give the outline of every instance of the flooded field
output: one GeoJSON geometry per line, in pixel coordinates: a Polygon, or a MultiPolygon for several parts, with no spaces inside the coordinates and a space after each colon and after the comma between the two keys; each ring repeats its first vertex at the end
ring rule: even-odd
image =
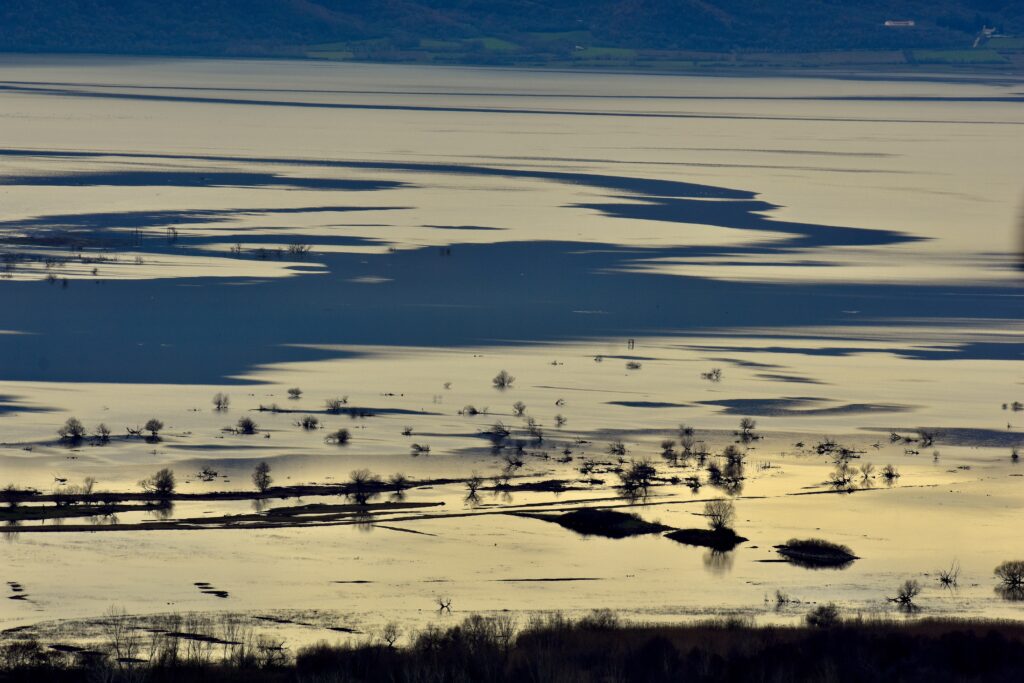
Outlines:
{"type": "Polygon", "coordinates": [[[1021,618],[1023,603],[996,589],[995,565],[1024,557],[1019,521],[1024,510],[1024,390],[1019,218],[1024,200],[1024,83],[992,77],[697,77],[256,61],[4,57],[0,59],[0,470],[1,586],[0,627],[60,643],[114,607],[140,616],[198,612],[210,625],[229,613],[289,644],[365,637],[392,620],[413,628],[477,612],[611,609],[650,622],[736,614],[764,623],[797,621],[813,603],[836,602],[846,614],[903,614],[890,599],[907,578],[920,581],[919,614],[1021,618]],[[708,501],[730,500],[739,541],[731,550],[672,540],[674,530],[709,529],[708,501]],[[775,546],[810,537],[845,545],[857,559],[829,568],[808,568],[775,546]],[[621,519],[630,532],[572,530],[596,508],[640,516],[621,519]],[[174,470],[174,494],[145,493],[139,483],[163,468],[174,470]],[[261,493],[251,474],[263,461],[272,479],[261,493]],[[939,572],[956,566],[955,585],[942,585],[939,572]]]}

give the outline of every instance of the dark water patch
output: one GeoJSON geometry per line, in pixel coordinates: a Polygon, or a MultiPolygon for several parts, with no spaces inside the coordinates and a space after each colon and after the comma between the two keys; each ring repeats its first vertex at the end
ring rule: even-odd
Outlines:
{"type": "MultiPolygon", "coordinates": [[[[208,92],[227,92],[361,95],[463,97],[474,97],[528,99],[590,100],[717,101],[873,101],[892,102],[1011,102],[1024,101],[1024,95],[1015,94],[982,96],[926,95],[723,95],[609,94],[532,91],[428,90],[307,88],[260,87],[256,88],[221,86],[145,85],[115,83],[7,80],[3,84],[13,86],[91,88],[108,88],[122,90],[208,92]]],[[[977,83],[965,79],[942,82],[977,83]]],[[[910,81],[927,80],[915,74],[910,81]]],[[[1013,84],[1012,80],[998,83],[1013,84]]]]}
{"type": "Polygon", "coordinates": [[[651,401],[607,401],[606,405],[614,405],[626,407],[641,408],[677,408],[690,407],[692,404],[651,401]]]}
{"type": "MultiPolygon", "coordinates": [[[[53,412],[55,409],[47,407],[37,406],[20,403],[18,397],[10,395],[6,395],[0,394],[0,416],[9,414],[53,412]]],[[[0,297],[1,302],[3,297],[0,297]]],[[[0,335],[1,336],[9,336],[7,335],[0,335]]]]}
{"type": "Polygon", "coordinates": [[[425,225],[421,227],[434,229],[445,230],[472,231],[503,231],[508,229],[506,228],[492,227],[469,225],[462,225],[458,226],[452,225],[425,225]]]}
{"type": "MultiPolygon", "coordinates": [[[[474,347],[500,342],[513,345],[646,336],[732,334],[743,339],[745,329],[768,328],[784,339],[794,329],[809,326],[830,326],[849,339],[859,339],[858,327],[880,318],[901,320],[901,327],[935,326],[937,320],[972,321],[1008,320],[1019,316],[1019,303],[1001,287],[899,284],[747,283],[624,271],[622,266],[636,251],[615,246],[582,252],[577,242],[507,242],[496,244],[452,245],[450,255],[441,257],[431,248],[376,254],[329,253],[316,255],[326,270],[316,277],[109,281],[100,286],[78,281],[63,289],[42,282],[0,281],[5,326],[28,334],[0,335],[0,378],[13,381],[91,381],[207,384],[243,383],[237,378],[252,368],[271,363],[357,357],[366,353],[338,346],[474,347]],[[357,273],[393,278],[385,287],[367,287],[347,281],[357,273]],[[600,309],[608,315],[575,316],[570,311],[600,309]],[[843,310],[861,310],[861,316],[842,315],[843,310]]],[[[928,359],[1021,358],[1023,343],[950,342],[938,350],[899,348],[870,350],[860,346],[722,346],[692,345],[697,350],[721,353],[793,353],[832,356],[873,352],[928,359]]],[[[550,379],[539,373],[531,382],[551,386],[550,379]]]]}
{"type": "MultiPolygon", "coordinates": [[[[313,206],[296,208],[256,208],[193,210],[163,210],[40,215],[35,217],[0,222],[0,230],[90,231],[80,237],[113,238],[110,232],[128,229],[161,228],[172,226],[211,224],[248,216],[303,214],[366,211],[389,211],[406,209],[410,207],[392,206],[313,206]]],[[[32,241],[39,242],[38,232],[32,232],[32,241]]],[[[262,236],[254,235],[251,239],[258,240],[262,236]]],[[[4,242],[10,242],[10,238],[4,238],[4,242]]]]}
{"type": "Polygon", "coordinates": [[[79,187],[187,187],[314,190],[349,191],[375,191],[407,187],[407,183],[395,181],[295,177],[249,171],[164,171],[123,170],[119,171],[26,175],[0,175],[0,185],[24,186],[79,187]]]}
{"type": "Polygon", "coordinates": [[[609,217],[704,225],[745,230],[789,234],[792,238],[774,248],[804,249],[831,246],[877,246],[915,242],[924,239],[896,231],[820,225],[770,219],[762,214],[780,208],[776,205],[760,201],[708,201],[701,199],[673,197],[649,197],[641,202],[621,203],[587,203],[574,206],[595,210],[609,217]]]}
{"type": "Polygon", "coordinates": [[[544,578],[517,578],[495,579],[498,582],[521,583],[544,582],[573,582],[596,581],[606,580],[598,577],[546,577],[544,578]]]}
{"type": "Polygon", "coordinates": [[[723,406],[726,414],[764,416],[768,417],[845,415],[874,413],[905,412],[912,410],[913,406],[897,404],[883,404],[855,403],[826,406],[820,405],[831,400],[818,397],[782,397],[778,398],[752,399],[724,399],[697,402],[703,405],[723,406]]]}
{"type": "Polygon", "coordinates": [[[452,106],[373,103],[352,103],[224,97],[210,97],[132,92],[103,92],[64,87],[23,86],[10,83],[0,85],[0,92],[87,99],[159,102],[336,110],[495,114],[550,116],[670,119],[795,121],[822,122],[858,122],[904,124],[947,124],[986,125],[1024,125],[1024,122],[976,119],[971,120],[834,116],[705,113],[695,112],[547,109],[516,107],[452,106]]]}
{"type": "Polygon", "coordinates": [[[709,358],[708,361],[722,362],[727,363],[741,367],[756,368],[771,369],[784,367],[778,365],[753,361],[728,358],[719,358],[709,358]]]}
{"type": "Polygon", "coordinates": [[[244,164],[276,164],[294,166],[311,166],[329,168],[435,174],[466,175],[511,178],[529,178],[653,196],[694,197],[725,199],[751,199],[757,196],[753,192],[680,181],[599,174],[508,168],[448,163],[370,161],[355,161],[277,157],[246,157],[222,155],[192,155],[96,152],[61,150],[27,150],[7,148],[0,150],[0,156],[52,158],[106,158],[184,160],[244,164]]]}
{"type": "Polygon", "coordinates": [[[1024,445],[1024,433],[1015,431],[978,428],[954,427],[865,427],[864,430],[884,434],[898,433],[907,434],[915,434],[923,430],[933,434],[935,443],[952,446],[979,447],[1016,447],[1024,445]]]}
{"type": "MultiPolygon", "coordinates": [[[[816,347],[804,346],[716,346],[696,345],[689,347],[698,350],[774,354],[789,354],[813,356],[844,357],[866,354],[885,354],[907,359],[940,361],[970,358],[993,360],[1024,360],[1024,345],[1020,342],[983,342],[964,340],[932,346],[919,346],[908,348],[897,345],[887,348],[850,347],[825,345],[816,347]]],[[[895,297],[920,286],[908,285],[893,287],[891,302],[896,305],[895,297]]],[[[948,288],[941,286],[934,292],[959,290],[965,294],[972,291],[979,295],[985,288],[948,288]]],[[[901,324],[912,323],[917,316],[909,312],[901,324]]],[[[968,314],[966,318],[985,319],[968,314]]],[[[1005,296],[997,293],[993,291],[993,297],[1005,296]]],[[[939,318],[947,318],[942,313],[939,318]]],[[[1000,321],[1003,316],[996,316],[1000,321]]]]}
{"type": "Polygon", "coordinates": [[[777,373],[757,373],[754,377],[770,381],[776,381],[790,383],[794,383],[818,385],[827,384],[818,380],[797,375],[777,373]]]}

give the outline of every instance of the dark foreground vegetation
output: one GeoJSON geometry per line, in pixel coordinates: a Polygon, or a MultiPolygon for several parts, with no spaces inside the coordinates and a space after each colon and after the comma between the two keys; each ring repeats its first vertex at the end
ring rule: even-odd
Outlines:
{"type": "Polygon", "coordinates": [[[1024,667],[1024,624],[1004,622],[935,621],[843,621],[797,627],[753,627],[742,622],[722,621],[683,626],[622,625],[611,612],[599,611],[574,623],[559,615],[534,618],[520,630],[511,616],[484,617],[475,615],[447,628],[431,627],[400,643],[401,631],[392,624],[371,642],[350,646],[314,645],[292,655],[286,650],[263,642],[240,650],[218,644],[207,649],[181,645],[172,638],[145,660],[141,651],[120,661],[98,650],[88,655],[44,648],[28,639],[5,644],[0,652],[0,681],[250,681],[254,682],[413,681],[577,681],[582,682],[729,681],[1019,681],[1024,667]],[[208,656],[223,649],[224,658],[208,656]]]}

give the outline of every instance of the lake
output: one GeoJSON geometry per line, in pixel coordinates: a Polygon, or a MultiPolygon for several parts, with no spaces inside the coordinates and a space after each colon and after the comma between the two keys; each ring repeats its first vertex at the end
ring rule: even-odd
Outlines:
{"type": "Polygon", "coordinates": [[[1023,444],[1021,236],[1024,83],[1007,77],[910,74],[667,75],[241,60],[2,56],[0,74],[0,483],[54,497],[92,476],[96,492],[132,492],[159,467],[173,468],[182,497],[169,507],[31,520],[8,504],[2,580],[10,589],[0,628],[30,626],[57,643],[68,619],[89,623],[113,605],[139,615],[187,612],[240,614],[291,644],[362,637],[392,620],[417,626],[471,612],[610,609],[651,622],[727,614],[783,624],[801,619],[809,604],[835,601],[849,613],[897,613],[887,599],[907,577],[922,581],[922,613],[1020,618],[1020,605],[994,592],[993,566],[1022,555],[1023,472],[1013,455],[1023,444]],[[578,534],[542,517],[593,506],[625,511],[673,528],[707,527],[703,503],[721,497],[734,502],[736,531],[748,539],[729,553],[682,544],[655,533],[620,539],[578,534]],[[341,485],[360,468],[422,482],[400,495],[381,490],[370,507],[354,514],[336,492],[225,499],[197,494],[253,490],[249,473],[261,460],[270,464],[275,486],[341,485]],[[848,545],[859,558],[845,569],[810,570],[785,561],[773,546],[813,536],[848,545]],[[658,474],[641,495],[624,495],[619,473],[649,459],[658,474]],[[73,415],[91,432],[104,422],[113,438],[58,439],[57,430],[73,415]],[[723,480],[709,471],[734,447],[743,463],[723,480]],[[128,435],[154,416],[165,423],[157,439],[128,435]],[[941,588],[937,572],[960,565],[959,588],[941,588]],[[244,415],[259,424],[255,435],[232,429],[244,415]],[[342,427],[351,437],[345,446],[324,439],[342,427]],[[227,411],[210,404],[217,391],[231,396],[227,411]],[[516,378],[505,388],[491,382],[502,369],[516,378]],[[743,417],[756,420],[753,437],[739,433],[743,417]],[[323,429],[296,425],[307,414],[323,429]]]}

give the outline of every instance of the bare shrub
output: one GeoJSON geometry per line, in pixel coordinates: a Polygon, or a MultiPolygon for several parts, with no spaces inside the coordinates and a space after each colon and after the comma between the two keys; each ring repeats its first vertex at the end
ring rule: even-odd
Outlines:
{"type": "Polygon", "coordinates": [[[296,400],[300,398],[303,393],[301,389],[297,387],[294,387],[287,390],[288,395],[290,400],[296,400]]]}
{"type": "Polygon", "coordinates": [[[399,493],[411,487],[411,481],[404,473],[395,473],[390,476],[388,480],[389,483],[394,490],[399,493]]]}
{"type": "Polygon", "coordinates": [[[921,585],[916,579],[908,579],[898,588],[896,596],[889,601],[897,603],[902,609],[913,610],[917,607],[913,601],[921,592],[921,585]]]}
{"type": "Polygon", "coordinates": [[[218,392],[212,397],[212,402],[216,411],[223,411],[227,410],[230,404],[230,398],[226,393],[218,392]]]}
{"type": "Polygon", "coordinates": [[[538,443],[543,441],[544,434],[542,426],[531,416],[527,421],[527,431],[538,443]]]}
{"type": "Polygon", "coordinates": [[[722,378],[722,372],[721,368],[716,367],[707,372],[701,373],[701,377],[707,381],[716,382],[720,382],[722,378]]]}
{"type": "Polygon", "coordinates": [[[888,463],[882,470],[881,475],[888,483],[892,483],[901,476],[896,467],[888,463]]]}
{"type": "Polygon", "coordinates": [[[340,413],[348,402],[348,396],[328,399],[325,402],[325,408],[328,413],[335,414],[340,413]]]}
{"type": "Polygon", "coordinates": [[[320,421],[316,416],[308,415],[299,419],[296,424],[305,430],[310,431],[315,430],[320,428],[320,421]]]}
{"type": "Polygon", "coordinates": [[[723,450],[723,456],[726,460],[728,464],[734,465],[743,464],[747,454],[734,445],[730,444],[723,450]]]}
{"type": "Polygon", "coordinates": [[[954,588],[958,586],[958,579],[961,571],[959,563],[954,560],[949,569],[944,570],[940,570],[938,579],[940,584],[944,587],[949,588],[954,588]]]}
{"type": "Polygon", "coordinates": [[[348,444],[351,439],[351,435],[348,429],[344,428],[341,428],[331,433],[325,438],[325,442],[343,446],[348,444]]]}
{"type": "Polygon", "coordinates": [[[104,423],[100,423],[94,430],[94,438],[101,443],[106,443],[110,441],[111,431],[104,423]]]}
{"type": "Polygon", "coordinates": [[[236,432],[240,434],[247,435],[257,434],[258,430],[258,425],[250,418],[246,416],[242,416],[236,424],[236,432]]]}
{"type": "Polygon", "coordinates": [[[756,427],[756,422],[753,418],[745,417],[740,419],[740,430],[739,435],[745,442],[756,438],[754,431],[756,427]]]}
{"type": "Polygon", "coordinates": [[[512,405],[514,415],[517,417],[522,417],[525,413],[527,407],[525,403],[521,401],[517,401],[512,405]]]}
{"type": "Polygon", "coordinates": [[[175,492],[176,486],[175,476],[172,470],[168,468],[163,468],[158,471],[151,477],[139,482],[140,487],[147,493],[151,493],[163,498],[170,497],[175,492]]]}
{"type": "Polygon", "coordinates": [[[839,608],[832,602],[813,608],[805,617],[807,625],[814,628],[830,628],[836,626],[840,623],[839,608]]]}
{"type": "Polygon", "coordinates": [[[647,460],[632,461],[629,466],[618,472],[620,480],[620,486],[624,494],[629,497],[646,494],[657,475],[656,467],[647,460]]]}
{"type": "Polygon", "coordinates": [[[511,387],[515,381],[515,377],[511,375],[505,370],[503,369],[491,380],[495,388],[500,389],[505,389],[511,387]]]}

